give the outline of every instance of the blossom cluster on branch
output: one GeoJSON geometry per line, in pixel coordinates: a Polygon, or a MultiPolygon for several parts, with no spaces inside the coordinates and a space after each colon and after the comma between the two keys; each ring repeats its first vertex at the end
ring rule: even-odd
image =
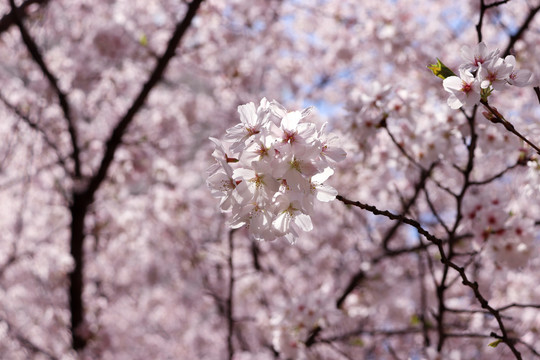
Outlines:
{"type": "Polygon", "coordinates": [[[467,108],[480,103],[481,100],[487,101],[487,99],[494,90],[500,91],[507,85],[512,85],[520,87],[524,87],[530,85],[533,80],[533,75],[531,71],[518,69],[516,67],[516,60],[513,55],[509,55],[504,58],[499,57],[500,49],[489,50],[484,42],[480,42],[476,47],[472,48],[465,46],[461,48],[461,56],[464,62],[459,67],[459,76],[457,76],[451,71],[443,72],[443,87],[450,95],[447,102],[452,109],[457,109],[463,106],[467,108]]]}
{"type": "Polygon", "coordinates": [[[228,129],[223,140],[211,138],[215,145],[213,156],[217,161],[209,170],[208,184],[214,196],[220,198],[220,209],[224,212],[232,212],[231,228],[238,228],[246,225],[256,240],[272,240],[283,237],[294,244],[299,230],[311,231],[313,227],[310,215],[314,211],[315,200],[326,202],[333,200],[337,194],[337,190],[323,183],[334,173],[333,168],[336,162],[345,158],[346,154],[339,146],[337,137],[326,134],[326,123],[319,128],[308,120],[312,108],[289,112],[281,105],[275,101],[270,102],[263,97],[257,109],[253,103],[238,106],[241,123],[228,129]]]}

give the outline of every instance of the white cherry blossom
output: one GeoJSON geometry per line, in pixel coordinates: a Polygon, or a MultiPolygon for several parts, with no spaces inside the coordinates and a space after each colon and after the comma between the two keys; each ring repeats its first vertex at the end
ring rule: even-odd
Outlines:
{"type": "Polygon", "coordinates": [[[480,42],[473,49],[466,45],[462,47],[461,52],[461,56],[464,62],[460,67],[460,71],[462,69],[472,71],[478,70],[479,66],[494,59],[498,57],[500,50],[498,49],[490,51],[484,42],[480,42]]]}
{"type": "Polygon", "coordinates": [[[443,86],[446,91],[450,93],[448,100],[448,105],[453,109],[457,109],[463,106],[468,107],[478,104],[481,98],[480,91],[480,84],[477,78],[475,77],[468,71],[460,69],[460,77],[455,76],[451,76],[443,80],[443,86]]]}
{"type": "Polygon", "coordinates": [[[528,86],[532,83],[534,78],[533,73],[529,70],[523,69],[519,70],[515,69],[516,65],[516,60],[513,55],[509,55],[505,57],[504,61],[512,66],[512,71],[508,77],[507,82],[511,85],[522,87],[528,86]]]}
{"type": "Polygon", "coordinates": [[[258,240],[272,240],[283,237],[293,244],[301,231],[312,231],[313,225],[310,216],[314,209],[315,200],[326,202],[336,199],[337,191],[324,183],[334,172],[333,168],[337,162],[345,158],[345,151],[339,147],[337,136],[326,134],[324,124],[318,131],[316,125],[307,119],[313,108],[289,112],[281,105],[275,101],[269,102],[263,98],[258,109],[251,103],[239,106],[240,124],[227,130],[223,141],[211,137],[215,147],[213,154],[217,161],[210,169],[210,175],[207,181],[213,196],[220,198],[220,208],[222,212],[231,212],[232,218],[230,224],[233,229],[246,226],[253,237],[258,240]]]}

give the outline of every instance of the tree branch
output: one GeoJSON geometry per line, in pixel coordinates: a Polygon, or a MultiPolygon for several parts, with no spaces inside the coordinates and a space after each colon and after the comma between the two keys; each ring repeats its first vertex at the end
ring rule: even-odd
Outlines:
{"type": "Polygon", "coordinates": [[[476,181],[472,181],[468,183],[472,186],[476,186],[485,185],[490,183],[502,177],[509,171],[519,166],[526,164],[526,161],[524,162],[520,160],[514,164],[510,166],[507,167],[498,173],[484,180],[476,181]]]}
{"type": "Polygon", "coordinates": [[[32,129],[42,134],[43,138],[45,142],[55,153],[58,159],[58,164],[68,173],[68,168],[60,151],[56,145],[49,137],[45,130],[39,126],[39,124],[33,121],[27,116],[20,111],[17,107],[10,103],[8,101],[1,93],[0,96],[0,100],[5,104],[7,108],[14,112],[18,117],[32,129]]]}
{"type": "Polygon", "coordinates": [[[497,124],[498,123],[504,125],[505,129],[518,137],[523,141],[533,148],[540,155],[540,148],[529,140],[523,135],[516,130],[513,125],[502,116],[497,109],[489,105],[488,101],[482,100],[480,101],[489,112],[484,113],[484,117],[493,123],[497,124]]]}
{"type": "Polygon", "coordinates": [[[496,320],[502,335],[492,332],[490,336],[500,340],[507,345],[514,355],[516,359],[521,360],[522,358],[521,353],[515,348],[515,340],[509,337],[505,326],[503,322],[499,311],[489,305],[485,297],[480,293],[478,283],[470,280],[466,273],[464,268],[452,262],[446,253],[443,246],[444,242],[424,229],[418,222],[414,220],[401,215],[397,215],[385,210],[380,210],[374,206],[347,199],[340,195],[336,195],[336,199],[347,205],[355,206],[370,212],[375,215],[384,216],[392,220],[400,221],[413,227],[429,241],[436,245],[439,251],[442,263],[458,272],[464,285],[472,289],[475,297],[483,308],[487,310],[496,320]]]}
{"type": "Polygon", "coordinates": [[[234,356],[233,338],[234,330],[234,307],[234,273],[234,267],[233,256],[234,248],[233,235],[236,229],[232,229],[229,231],[228,242],[228,248],[229,252],[228,261],[229,276],[228,295],[226,303],[227,333],[227,337],[228,359],[232,360],[234,356]]]}
{"type": "Polygon", "coordinates": [[[509,43],[504,51],[502,56],[503,58],[510,54],[512,49],[517,41],[522,38],[523,35],[530,25],[532,21],[540,9],[540,4],[535,7],[530,9],[530,11],[523,23],[517,32],[509,38],[509,43]]]}
{"type": "MultiPolygon", "coordinates": [[[[13,8],[9,13],[3,16],[0,20],[0,34],[4,32],[9,29],[12,25],[16,24],[15,11],[14,13],[13,8]]],[[[23,13],[24,15],[24,10],[30,6],[30,5],[35,4],[45,5],[50,1],[48,0],[28,0],[24,2],[23,2],[19,8],[23,13]]]]}
{"type": "Polygon", "coordinates": [[[80,178],[81,176],[80,151],[77,138],[77,133],[74,122],[71,116],[70,106],[68,102],[66,94],[59,87],[57,79],[49,70],[37,45],[24,25],[20,13],[21,9],[16,7],[14,0],[9,0],[12,10],[14,20],[18,27],[23,41],[27,49],[56,93],[59,101],[60,106],[67,121],[68,129],[72,146],[72,158],[74,162],[74,174],[76,178],[80,178]]]}
{"type": "Polygon", "coordinates": [[[127,112],[114,129],[110,137],[107,141],[104,155],[99,168],[97,172],[90,181],[86,191],[89,197],[92,197],[106,177],[109,168],[114,158],[115,153],[121,143],[124,134],[138,112],[143,106],[152,89],[156,86],[161,79],[169,62],[175,55],[176,50],[196,14],[199,7],[204,0],[193,0],[189,5],[187,12],[183,20],[178,23],[164,53],[159,59],[152,73],[127,112]]]}
{"type": "MultiPolygon", "coordinates": [[[[415,187],[415,192],[413,195],[405,205],[402,214],[406,215],[409,211],[416,201],[420,192],[425,186],[426,181],[436,164],[437,163],[433,163],[428,170],[421,169],[420,179],[415,187]]],[[[336,307],[341,308],[347,297],[365,277],[365,274],[363,270],[359,270],[350,279],[347,286],[336,302],[336,307]]],[[[398,222],[388,230],[384,237],[382,242],[385,255],[402,253],[401,248],[397,251],[391,250],[388,245],[390,240],[395,234],[402,223],[398,222]]],[[[408,247],[405,251],[409,251],[408,247]]]]}
{"type": "MultiPolygon", "coordinates": [[[[426,170],[422,168],[419,180],[415,187],[415,191],[413,195],[407,202],[401,212],[403,215],[407,215],[412,207],[416,202],[421,191],[421,190],[425,188],[426,182],[437,163],[432,163],[430,167],[426,170]]],[[[402,223],[398,222],[387,232],[383,240],[383,247],[385,250],[389,250],[389,244],[390,240],[395,234],[401,224],[402,223]]]]}
{"type": "Polygon", "coordinates": [[[480,14],[478,22],[476,26],[476,27],[478,42],[482,42],[482,30],[483,20],[486,10],[490,8],[499,6],[506,3],[510,1],[511,0],[503,0],[487,5],[485,4],[484,0],[480,0],[480,14]]]}

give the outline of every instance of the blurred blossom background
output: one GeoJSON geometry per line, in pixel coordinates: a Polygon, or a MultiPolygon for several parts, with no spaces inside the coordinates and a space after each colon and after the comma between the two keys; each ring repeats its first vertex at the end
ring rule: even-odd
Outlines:
{"type": "Polygon", "coordinates": [[[540,5],[537,0],[368,0],[364,1],[334,0],[191,0],[11,0],[0,3],[0,357],[7,359],[475,359],[539,358],[540,304],[538,241],[540,218],[540,159],[534,149],[502,125],[485,119],[483,105],[459,110],[450,109],[442,81],[426,67],[439,59],[458,75],[464,46],[474,49],[481,40],[488,49],[515,56],[516,68],[532,71],[531,83],[524,87],[506,85],[489,96],[489,102],[530,142],[540,144],[540,80],[540,5]],[[257,241],[247,229],[230,230],[231,214],[222,213],[207,184],[207,170],[215,161],[210,137],[219,138],[241,121],[237,106],[265,98],[281,103],[290,111],[316,107],[306,120],[333,133],[347,154],[327,182],[341,195],[415,220],[424,229],[441,240],[444,256],[462,272],[441,261],[441,248],[420,235],[418,229],[341,202],[318,203],[311,215],[314,230],[301,233],[293,246],[284,240],[257,241]],[[464,275],[478,286],[464,284],[464,275]]]}

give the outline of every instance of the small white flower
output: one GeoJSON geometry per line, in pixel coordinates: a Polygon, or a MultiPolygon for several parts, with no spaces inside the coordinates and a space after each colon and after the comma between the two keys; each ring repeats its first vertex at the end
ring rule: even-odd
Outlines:
{"type": "Polygon", "coordinates": [[[468,71],[460,69],[460,77],[455,76],[451,76],[443,80],[443,86],[446,91],[450,93],[447,103],[453,109],[457,109],[463,106],[468,107],[479,103],[481,98],[480,91],[480,84],[477,78],[476,78],[468,71]]]}
{"type": "Polygon", "coordinates": [[[247,140],[251,137],[264,131],[264,127],[267,123],[270,115],[269,108],[269,104],[265,97],[260,102],[259,106],[256,110],[254,103],[251,102],[247,104],[238,106],[238,110],[240,117],[241,123],[227,130],[226,133],[225,140],[233,142],[231,149],[238,151],[242,150],[247,140]]]}
{"type": "Polygon", "coordinates": [[[480,79],[480,85],[482,89],[486,89],[490,87],[496,90],[502,90],[506,83],[508,78],[512,73],[514,67],[511,63],[506,62],[501,58],[497,58],[485,63],[480,65],[478,75],[480,79]]]}
{"type": "Polygon", "coordinates": [[[509,55],[503,60],[507,63],[511,65],[513,69],[511,73],[508,77],[507,82],[511,85],[521,87],[525,87],[531,85],[533,81],[534,77],[532,72],[528,70],[515,70],[516,61],[514,56],[509,55]]]}
{"type": "Polygon", "coordinates": [[[461,50],[461,56],[465,63],[460,66],[460,70],[464,70],[473,71],[478,70],[479,66],[492,60],[497,58],[501,50],[497,49],[492,51],[488,51],[487,47],[484,42],[480,42],[477,46],[471,49],[467,46],[463,46],[461,50]]]}

